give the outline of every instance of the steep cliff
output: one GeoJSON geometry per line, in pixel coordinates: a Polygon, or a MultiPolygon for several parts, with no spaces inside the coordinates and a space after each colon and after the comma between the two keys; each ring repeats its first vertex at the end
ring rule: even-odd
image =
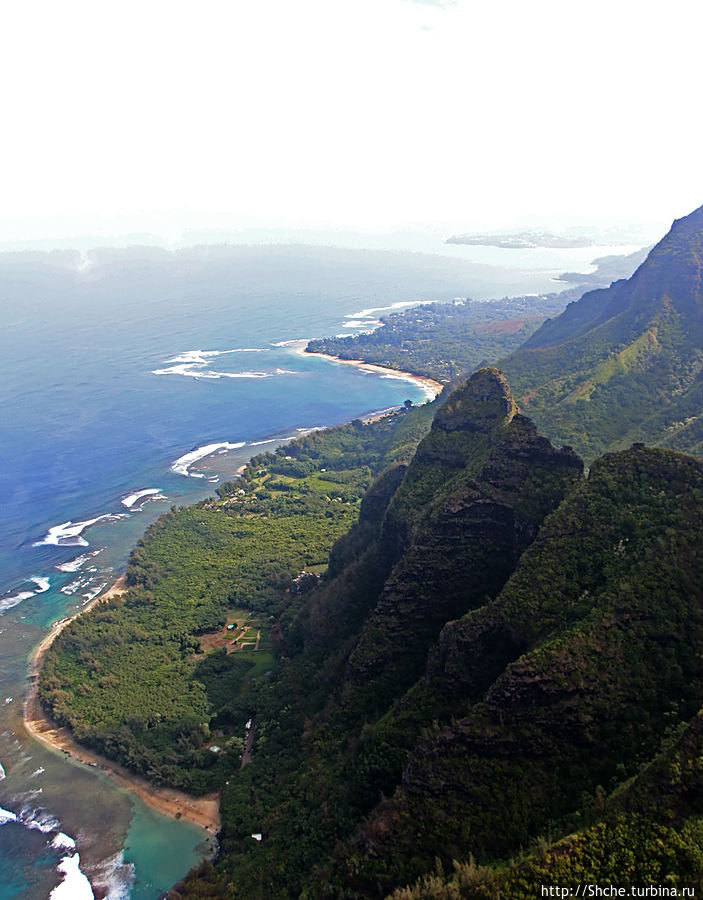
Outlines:
{"type": "Polygon", "coordinates": [[[703,554],[699,538],[703,524],[703,464],[691,457],[637,447],[599,460],[587,480],[549,518],[497,600],[445,627],[424,679],[400,704],[398,718],[408,721],[430,707],[428,698],[442,698],[454,718],[417,742],[403,770],[402,785],[393,798],[380,804],[350,846],[349,865],[368,896],[382,896],[382,889],[423,870],[422,860],[477,857],[488,862],[516,852],[556,822],[565,824],[601,786],[616,786],[656,755],[671,725],[688,720],[703,704],[703,554]]]}
{"type": "Polygon", "coordinates": [[[605,450],[619,448],[640,440],[698,453],[703,446],[703,283],[703,207],[674,223],[669,233],[657,244],[631,278],[613,283],[609,288],[589,292],[554,319],[546,321],[522,347],[500,363],[522,407],[549,438],[571,444],[589,461],[605,450]]]}
{"type": "Polygon", "coordinates": [[[342,702],[367,715],[378,715],[422,674],[428,651],[443,625],[494,598],[513,570],[522,552],[532,542],[545,516],[555,508],[582,472],[582,461],[569,449],[556,450],[517,409],[506,381],[496,369],[482,369],[453,394],[437,414],[429,434],[423,440],[386,512],[381,535],[382,556],[397,560],[349,661],[342,702]]]}
{"type": "Polygon", "coordinates": [[[477,373],[444,404],[409,464],[385,471],[365,496],[358,525],[334,547],[328,576],[317,588],[295,600],[280,621],[285,664],[256,697],[257,733],[262,735],[250,764],[223,788],[222,856],[215,869],[192,881],[180,896],[275,898],[317,896],[347,900],[388,896],[528,900],[544,884],[618,881],[703,886],[703,810],[700,805],[700,723],[703,689],[703,461],[640,443],[597,459],[584,480],[581,461],[570,448],[555,449],[518,410],[503,375],[490,367],[477,373]]]}

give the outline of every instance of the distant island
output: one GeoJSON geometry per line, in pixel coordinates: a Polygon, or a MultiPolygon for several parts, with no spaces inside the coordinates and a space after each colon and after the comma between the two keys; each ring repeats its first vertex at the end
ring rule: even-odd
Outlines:
{"type": "Polygon", "coordinates": [[[114,594],[63,627],[46,651],[35,688],[45,713],[82,743],[160,787],[220,798],[219,853],[169,891],[170,900],[281,900],[316,896],[336,900],[534,900],[546,885],[563,885],[572,897],[589,884],[703,885],[703,667],[703,420],[700,413],[703,394],[703,207],[673,225],[632,277],[603,288],[480,304],[468,299],[427,305],[386,317],[374,333],[309,343],[307,349],[434,377],[445,389],[427,405],[408,403],[388,415],[312,432],[255,457],[211,497],[191,507],[175,507],[151,525],[130,556],[124,593],[114,594]],[[497,365],[475,365],[479,355],[496,357],[497,365]]]}
{"type": "Polygon", "coordinates": [[[571,249],[576,248],[583,248],[594,245],[595,241],[589,237],[560,235],[542,231],[524,231],[507,234],[489,234],[455,235],[448,238],[444,243],[453,244],[488,246],[510,249],[559,248],[571,249]]]}

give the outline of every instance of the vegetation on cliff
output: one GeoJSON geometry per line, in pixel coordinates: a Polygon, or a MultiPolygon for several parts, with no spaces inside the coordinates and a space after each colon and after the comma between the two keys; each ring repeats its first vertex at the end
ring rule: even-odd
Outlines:
{"type": "Polygon", "coordinates": [[[335,575],[304,598],[281,625],[287,658],[261,709],[262,719],[276,718],[276,740],[260,748],[251,766],[223,791],[222,857],[216,867],[188,880],[174,897],[289,897],[421,897],[528,898],[544,883],[575,884],[581,879],[699,885],[703,873],[696,787],[700,776],[698,711],[703,704],[703,560],[700,553],[703,464],[690,457],[640,446],[602,458],[584,481],[574,453],[552,448],[515,409],[504,381],[494,369],[479,373],[444,407],[404,475],[376,483],[372,517],[343,542],[335,575]],[[484,530],[504,574],[492,586],[469,551],[484,530]],[[488,588],[483,596],[472,594],[472,576],[488,588]],[[407,577],[393,604],[394,587],[403,572],[407,577]],[[251,829],[264,834],[260,844],[247,839],[251,829]],[[443,564],[457,547],[463,548],[452,565],[443,564]],[[474,516],[483,526],[464,529],[474,516]],[[510,533],[515,555],[505,552],[510,533]]]}
{"type": "Polygon", "coordinates": [[[699,454],[703,445],[703,302],[701,271],[703,255],[703,207],[674,223],[669,233],[657,244],[631,278],[585,294],[559,316],[544,323],[521,348],[500,362],[523,408],[543,432],[555,440],[571,444],[589,461],[606,450],[626,447],[634,441],[643,441],[699,454]]]}
{"type": "MultiPolygon", "coordinates": [[[[703,708],[703,462],[670,449],[647,448],[642,442],[595,459],[586,478],[581,460],[570,446],[555,447],[519,409],[504,374],[493,367],[480,370],[441,400],[368,426],[359,423],[315,434],[251,461],[243,479],[221,486],[218,497],[189,510],[177,510],[153,527],[131,560],[126,600],[103,606],[63,632],[39,682],[43,701],[82,738],[152,777],[200,790],[218,785],[222,791],[221,855],[172,891],[173,898],[533,898],[543,884],[572,887],[583,882],[703,887],[702,709],[703,708]],[[256,720],[256,740],[251,761],[240,769],[244,722],[256,720]],[[228,624],[240,644],[265,643],[226,653],[228,624]],[[168,684],[143,697],[153,673],[168,684]],[[141,675],[133,688],[127,663],[141,675]]],[[[519,400],[548,432],[570,438],[591,459],[604,448],[621,448],[635,434],[659,435],[671,444],[696,442],[703,349],[699,260],[703,258],[703,209],[677,224],[630,280],[589,294],[546,325],[504,367],[518,382],[519,400]],[[698,410],[689,422],[673,427],[666,423],[684,409],[698,410]]]]}
{"type": "Polygon", "coordinates": [[[379,469],[407,458],[428,426],[434,409],[428,404],[367,425],[360,422],[311,434],[275,451],[254,457],[242,478],[219,487],[219,497],[163,515],[138,543],[129,560],[127,595],[106,601],[65,628],[47,653],[38,686],[40,700],[56,721],[70,726],[76,738],[153,780],[199,792],[218,786],[228,772],[239,768],[244,727],[254,708],[256,691],[277,665],[269,635],[284,602],[318,581],[315,573],[326,569],[330,549],[357,519],[362,495],[379,469]],[[259,640],[247,641],[247,627],[259,640]]]}

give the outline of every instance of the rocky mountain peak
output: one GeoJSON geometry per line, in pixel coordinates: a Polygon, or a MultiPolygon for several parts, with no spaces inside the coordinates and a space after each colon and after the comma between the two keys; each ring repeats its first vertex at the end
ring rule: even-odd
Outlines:
{"type": "Polygon", "coordinates": [[[438,412],[434,421],[433,428],[446,432],[461,431],[490,433],[493,429],[509,423],[519,409],[512,396],[508,382],[499,370],[494,367],[486,367],[475,372],[464,385],[456,390],[438,412]]]}

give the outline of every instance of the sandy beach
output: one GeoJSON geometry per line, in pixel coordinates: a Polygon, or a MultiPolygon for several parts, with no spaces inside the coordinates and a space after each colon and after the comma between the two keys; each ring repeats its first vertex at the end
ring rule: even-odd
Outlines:
{"type": "MultiPolygon", "coordinates": [[[[113,596],[117,596],[127,591],[123,575],[105,592],[93,599],[74,615],[58,621],[34,651],[30,662],[28,695],[25,703],[24,722],[29,734],[46,745],[92,767],[100,769],[119,785],[135,793],[147,804],[163,814],[199,825],[212,834],[216,834],[220,829],[219,793],[197,798],[174,789],[157,787],[107,758],[77,743],[67,727],[60,727],[49,717],[40,704],[37,694],[38,675],[46,652],[58,635],[73,619],[113,596]]],[[[371,373],[396,376],[421,387],[428,399],[435,399],[445,386],[433,379],[358,360],[346,360],[322,353],[305,354],[308,341],[302,340],[289,345],[292,352],[322,358],[335,363],[349,365],[371,373]]],[[[384,410],[365,416],[364,421],[373,421],[388,414],[391,410],[384,410]]],[[[238,475],[246,468],[245,464],[236,469],[238,475]]]]}
{"type": "Polygon", "coordinates": [[[289,343],[289,348],[294,352],[307,357],[316,357],[337,363],[353,366],[361,370],[377,374],[397,376],[403,380],[414,383],[422,389],[429,400],[435,399],[442,391],[444,385],[426,376],[422,376],[385,366],[369,363],[362,360],[349,360],[323,353],[307,353],[305,349],[308,344],[307,339],[289,343]]]}
{"type": "Polygon", "coordinates": [[[174,789],[157,787],[111,760],[80,745],[74,740],[68,728],[58,726],[44,711],[37,697],[37,679],[45,654],[57,636],[69,622],[106,599],[124,593],[126,589],[125,580],[123,575],[109,590],[95,598],[75,615],[58,621],[32,654],[29,673],[29,686],[24,712],[24,723],[29,734],[46,745],[92,767],[100,769],[120,786],[137,794],[146,804],[167,816],[188,821],[200,826],[215,835],[220,829],[219,794],[212,794],[201,797],[194,797],[174,789]]]}

